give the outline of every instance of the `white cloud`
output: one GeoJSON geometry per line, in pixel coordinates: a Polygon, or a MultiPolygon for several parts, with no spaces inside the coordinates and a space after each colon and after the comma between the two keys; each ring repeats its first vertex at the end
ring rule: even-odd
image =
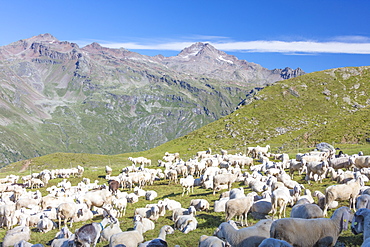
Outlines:
{"type": "Polygon", "coordinates": [[[370,54],[370,43],[359,43],[337,42],[325,42],[303,41],[288,42],[282,41],[249,41],[247,42],[235,42],[218,44],[214,44],[216,48],[221,50],[228,51],[238,51],[261,52],[267,52],[290,53],[334,53],[357,54],[370,54]]]}
{"type": "MultiPolygon", "coordinates": [[[[208,36],[199,36],[201,35],[186,39],[185,37],[182,41],[167,41],[162,42],[157,40],[156,42],[152,43],[148,40],[139,42],[134,42],[114,43],[102,41],[98,42],[103,46],[111,48],[125,48],[129,50],[158,50],[179,51],[190,46],[196,42],[206,42],[211,44],[219,50],[241,52],[256,52],[267,53],[272,52],[290,54],[311,54],[324,53],[359,54],[370,54],[370,38],[359,36],[341,36],[332,38],[333,41],[326,42],[310,41],[266,41],[262,40],[250,41],[226,41],[228,37],[208,36]]],[[[77,43],[82,44],[82,42],[77,43]]]]}
{"type": "Polygon", "coordinates": [[[370,38],[365,36],[358,36],[354,35],[352,36],[338,36],[333,38],[333,41],[341,42],[358,43],[368,43],[370,42],[370,38]]]}

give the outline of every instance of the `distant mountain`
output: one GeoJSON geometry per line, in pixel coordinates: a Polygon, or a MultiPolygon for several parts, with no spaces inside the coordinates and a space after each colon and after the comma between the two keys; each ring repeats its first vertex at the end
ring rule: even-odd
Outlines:
{"type": "Polygon", "coordinates": [[[0,130],[3,136],[0,148],[0,165],[15,161],[55,152],[80,152],[104,154],[114,154],[148,149],[184,135],[234,111],[237,105],[255,88],[261,88],[274,82],[304,74],[300,68],[294,70],[289,68],[270,70],[219,51],[209,44],[197,43],[181,51],[177,56],[167,57],[159,55],[152,57],[143,55],[123,49],[110,49],[94,43],[81,48],[76,44],[59,40],[48,33],[22,40],[0,47],[0,130]]]}

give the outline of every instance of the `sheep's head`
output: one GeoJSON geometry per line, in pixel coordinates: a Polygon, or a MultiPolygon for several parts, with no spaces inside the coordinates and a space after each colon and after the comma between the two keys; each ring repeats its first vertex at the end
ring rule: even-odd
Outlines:
{"type": "Polygon", "coordinates": [[[174,233],[174,229],[170,226],[168,225],[163,226],[165,227],[165,230],[166,234],[173,234],[174,233]]]}
{"type": "Polygon", "coordinates": [[[213,235],[216,236],[221,239],[225,239],[223,228],[223,225],[226,224],[230,224],[225,222],[223,223],[221,223],[221,225],[215,230],[213,235]]]}
{"type": "Polygon", "coordinates": [[[351,225],[351,231],[356,235],[364,232],[364,226],[365,218],[369,216],[370,210],[365,208],[361,208],[355,213],[354,218],[351,225]]]}
{"type": "Polygon", "coordinates": [[[186,224],[185,228],[181,231],[186,234],[193,230],[195,230],[197,226],[197,222],[195,220],[191,219],[187,221],[186,224]]]}

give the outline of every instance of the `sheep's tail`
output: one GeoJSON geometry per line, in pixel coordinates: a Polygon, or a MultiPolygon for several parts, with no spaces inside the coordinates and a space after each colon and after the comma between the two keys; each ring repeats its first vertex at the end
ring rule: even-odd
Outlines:
{"type": "Polygon", "coordinates": [[[335,200],[335,196],[334,195],[331,191],[327,191],[325,194],[324,201],[324,213],[323,211],[325,218],[327,215],[327,211],[329,207],[329,204],[335,200]]]}

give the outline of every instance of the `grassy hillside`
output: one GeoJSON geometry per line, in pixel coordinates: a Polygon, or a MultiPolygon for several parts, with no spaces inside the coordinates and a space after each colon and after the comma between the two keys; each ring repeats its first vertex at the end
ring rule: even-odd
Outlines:
{"type": "Polygon", "coordinates": [[[184,145],[189,149],[199,150],[209,147],[217,149],[218,148],[234,149],[242,151],[244,146],[257,144],[262,145],[269,144],[280,150],[295,150],[302,147],[309,148],[320,142],[339,144],[366,144],[366,139],[370,140],[370,122],[369,118],[370,108],[370,80],[369,67],[359,67],[357,68],[342,68],[308,74],[295,78],[278,82],[260,91],[251,101],[248,105],[242,106],[231,114],[223,118],[180,138],[162,145],[163,150],[177,144],[184,145]]]}

